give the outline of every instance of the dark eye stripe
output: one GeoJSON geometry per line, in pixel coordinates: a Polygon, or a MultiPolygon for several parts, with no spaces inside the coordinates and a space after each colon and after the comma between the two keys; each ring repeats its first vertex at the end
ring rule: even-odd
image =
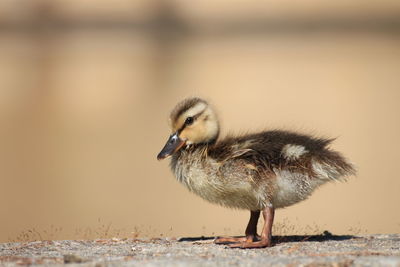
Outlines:
{"type": "Polygon", "coordinates": [[[200,116],[204,113],[206,109],[204,109],[204,110],[197,114],[193,116],[187,117],[185,121],[182,126],[177,132],[180,133],[185,129],[185,127],[190,125],[200,116]],[[189,123],[188,121],[189,118],[189,123]]]}
{"type": "Polygon", "coordinates": [[[187,125],[187,126],[192,124],[194,122],[194,118],[192,117],[187,117],[185,121],[185,125],[187,125]]]}

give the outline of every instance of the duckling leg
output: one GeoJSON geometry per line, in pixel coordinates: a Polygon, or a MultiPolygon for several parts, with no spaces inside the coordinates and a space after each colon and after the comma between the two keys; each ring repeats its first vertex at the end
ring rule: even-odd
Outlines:
{"type": "Polygon", "coordinates": [[[246,236],[242,237],[219,237],[213,242],[216,244],[239,243],[240,244],[243,242],[254,242],[254,241],[257,237],[257,223],[260,215],[260,211],[251,211],[251,215],[245,233],[246,236]]]}
{"type": "Polygon", "coordinates": [[[271,246],[272,224],[273,224],[275,209],[272,207],[267,207],[262,211],[264,219],[264,225],[262,230],[261,239],[260,241],[252,242],[247,242],[249,241],[229,245],[229,247],[234,248],[262,248],[271,246]]]}

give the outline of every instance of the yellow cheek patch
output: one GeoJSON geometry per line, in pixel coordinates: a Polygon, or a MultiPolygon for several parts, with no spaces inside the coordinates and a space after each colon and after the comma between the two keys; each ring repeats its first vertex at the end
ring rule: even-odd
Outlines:
{"type": "Polygon", "coordinates": [[[200,141],[204,139],[205,135],[204,130],[203,123],[199,122],[198,123],[191,126],[186,127],[179,135],[181,139],[187,140],[195,143],[200,141]]]}
{"type": "Polygon", "coordinates": [[[185,140],[194,141],[197,134],[196,130],[194,129],[186,128],[179,134],[180,138],[185,140]]]}

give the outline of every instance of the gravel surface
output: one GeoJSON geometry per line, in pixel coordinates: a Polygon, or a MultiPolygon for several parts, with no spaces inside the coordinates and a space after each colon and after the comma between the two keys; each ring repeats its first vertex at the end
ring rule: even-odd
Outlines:
{"type": "Polygon", "coordinates": [[[274,247],[259,249],[230,249],[225,246],[213,244],[213,238],[208,237],[190,238],[116,239],[83,240],[47,241],[40,241],[21,243],[6,243],[0,244],[0,266],[36,265],[55,266],[67,264],[71,266],[221,266],[264,266],[268,265],[281,266],[400,266],[400,234],[355,236],[337,236],[326,232],[322,235],[306,236],[282,236],[274,237],[274,247]]]}

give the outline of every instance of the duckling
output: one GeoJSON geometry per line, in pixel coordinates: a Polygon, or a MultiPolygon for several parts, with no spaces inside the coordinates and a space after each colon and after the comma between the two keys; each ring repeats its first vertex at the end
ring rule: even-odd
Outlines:
{"type": "Polygon", "coordinates": [[[209,202],[232,208],[250,210],[250,219],[246,228],[244,237],[219,237],[214,240],[215,244],[227,244],[233,248],[261,248],[271,246],[271,238],[275,209],[286,207],[297,203],[308,198],[314,190],[326,182],[342,180],[347,176],[356,174],[352,164],[348,163],[340,153],[331,150],[328,146],[334,139],[317,138],[299,133],[280,130],[272,130],[238,136],[229,136],[223,139],[218,139],[220,130],[218,118],[214,110],[205,100],[198,98],[188,98],[177,104],[170,115],[170,121],[172,132],[166,144],[157,157],[160,160],[171,156],[170,166],[178,181],[191,191],[209,202]],[[264,224],[260,236],[257,235],[257,223],[261,212],[264,218],[264,224]]]}

